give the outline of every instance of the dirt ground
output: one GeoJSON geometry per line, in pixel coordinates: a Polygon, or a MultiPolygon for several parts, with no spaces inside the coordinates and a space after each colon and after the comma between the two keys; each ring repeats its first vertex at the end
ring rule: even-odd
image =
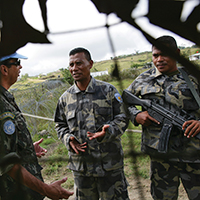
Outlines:
{"type": "MultiPolygon", "coordinates": [[[[132,177],[128,176],[130,177],[126,177],[129,184],[128,191],[130,200],[152,200],[152,198],[150,192],[150,180],[148,179],[140,178],[139,180],[135,177],[134,176],[132,177]]],[[[182,185],[182,183],[179,188],[179,195],[178,200],[188,200],[187,194],[186,193],[182,185]]],[[[73,180],[71,172],[66,174],[65,173],[66,172],[62,172],[60,177],[59,180],[65,176],[66,175],[67,177],[73,180]],[[65,175],[61,175],[64,174],[65,174],[65,175]]],[[[50,179],[46,179],[46,177],[43,177],[46,184],[47,182],[48,184],[53,182],[52,179],[53,178],[52,176],[50,181],[50,179]]],[[[49,154],[51,154],[52,149],[56,148],[55,147],[54,145],[50,151],[49,149],[49,154]]],[[[72,196],[68,199],[70,200],[74,200],[74,196],[72,196]]],[[[125,165],[125,171],[128,170],[125,165]]],[[[45,200],[49,200],[50,199],[46,197],[45,200]]],[[[69,190],[72,191],[72,189],[69,190]]]]}
{"type": "MultiPolygon", "coordinates": [[[[127,178],[128,181],[130,186],[128,188],[129,196],[130,200],[152,200],[152,198],[150,192],[150,180],[148,179],[140,179],[138,183],[136,178],[127,178]]],[[[178,200],[187,200],[188,198],[182,185],[180,185],[179,190],[179,196],[178,200]]],[[[68,199],[70,200],[74,200],[74,196],[72,196],[68,199]]],[[[45,200],[49,200],[49,198],[45,198],[45,200]]]]}
{"type": "MultiPolygon", "coordinates": [[[[129,196],[130,200],[152,200],[152,198],[150,192],[150,180],[148,179],[140,179],[139,181],[140,184],[137,183],[136,179],[128,179],[130,185],[128,189],[129,193],[129,196]]],[[[179,196],[178,200],[186,200],[188,199],[187,194],[186,194],[182,185],[180,185],[179,192],[179,196]]]]}

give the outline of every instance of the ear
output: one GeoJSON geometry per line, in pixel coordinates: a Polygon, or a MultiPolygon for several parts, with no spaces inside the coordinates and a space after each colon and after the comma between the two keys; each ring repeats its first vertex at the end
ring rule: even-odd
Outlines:
{"type": "Polygon", "coordinates": [[[93,60],[90,60],[90,70],[93,66],[93,60]]]}
{"type": "Polygon", "coordinates": [[[0,70],[2,75],[7,75],[8,73],[8,68],[4,65],[0,65],[0,70]]]}

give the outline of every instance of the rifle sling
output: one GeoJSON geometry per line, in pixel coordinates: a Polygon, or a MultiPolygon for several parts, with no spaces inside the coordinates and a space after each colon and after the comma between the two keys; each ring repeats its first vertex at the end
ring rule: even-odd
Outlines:
{"type": "Polygon", "coordinates": [[[179,71],[182,73],[183,77],[185,80],[193,95],[200,109],[200,98],[195,89],[192,83],[187,74],[183,68],[179,68],[179,71]]]}

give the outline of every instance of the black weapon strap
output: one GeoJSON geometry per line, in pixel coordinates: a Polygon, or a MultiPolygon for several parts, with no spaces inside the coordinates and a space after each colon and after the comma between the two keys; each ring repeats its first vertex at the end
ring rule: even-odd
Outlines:
{"type": "Polygon", "coordinates": [[[193,95],[200,109],[200,98],[195,89],[191,81],[188,76],[188,75],[183,68],[179,68],[179,71],[182,73],[183,77],[185,80],[193,95]]]}

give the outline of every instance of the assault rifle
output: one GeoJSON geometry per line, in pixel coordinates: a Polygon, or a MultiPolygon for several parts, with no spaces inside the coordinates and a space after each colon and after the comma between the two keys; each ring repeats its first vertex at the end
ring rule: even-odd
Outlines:
{"type": "MultiPolygon", "coordinates": [[[[195,119],[195,117],[182,110],[179,112],[174,113],[170,111],[150,100],[145,99],[141,99],[134,95],[132,93],[125,89],[123,92],[122,97],[124,102],[129,105],[137,105],[142,106],[144,110],[148,111],[149,115],[159,121],[162,128],[158,146],[158,151],[162,153],[166,153],[167,151],[168,143],[170,134],[173,126],[175,126],[179,129],[184,132],[182,129],[182,126],[184,122],[192,119],[195,119]]],[[[198,134],[194,137],[196,137],[200,140],[200,134],[198,134]]]]}

